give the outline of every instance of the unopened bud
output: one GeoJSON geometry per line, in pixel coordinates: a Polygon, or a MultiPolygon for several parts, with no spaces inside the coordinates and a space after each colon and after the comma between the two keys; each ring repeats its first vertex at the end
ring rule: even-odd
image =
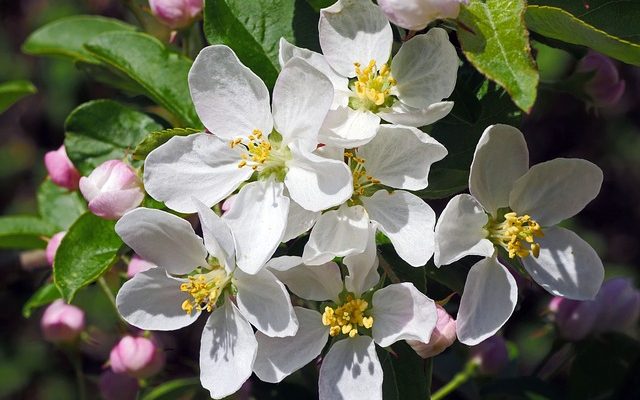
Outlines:
{"type": "Polygon", "coordinates": [[[468,0],[379,0],[378,3],[382,10],[390,21],[396,25],[409,30],[418,31],[424,29],[430,23],[438,19],[451,18],[457,18],[460,10],[460,3],[468,4],[468,0]]]}
{"type": "Polygon", "coordinates": [[[407,342],[419,356],[426,359],[437,355],[441,353],[455,342],[456,338],[456,322],[446,311],[442,306],[436,304],[437,312],[437,323],[431,335],[429,342],[425,343],[413,340],[407,340],[407,342]]]}
{"type": "Polygon", "coordinates": [[[638,320],[640,316],[640,291],[634,287],[631,280],[627,278],[614,278],[604,283],[595,300],[600,304],[600,312],[595,330],[600,331],[625,331],[637,325],[638,320]]]}
{"type": "Polygon", "coordinates": [[[124,336],[111,351],[109,362],[114,373],[125,373],[137,378],[147,378],[157,373],[163,368],[165,360],[164,353],[156,346],[155,342],[150,339],[142,337],[124,336]]]}
{"type": "Polygon", "coordinates": [[[237,194],[235,194],[228,197],[228,198],[224,200],[221,206],[222,213],[226,213],[230,211],[237,197],[237,194]]]}
{"type": "Polygon", "coordinates": [[[560,297],[554,297],[549,304],[549,309],[553,314],[553,318],[558,330],[559,335],[563,338],[568,340],[575,341],[581,340],[590,334],[594,330],[594,326],[598,317],[600,306],[597,301],[593,300],[587,301],[580,301],[568,299],[560,297]]]}
{"type": "Polygon", "coordinates": [[[57,150],[47,152],[44,157],[45,166],[52,182],[59,186],[72,190],[78,189],[79,181],[81,176],[68,157],[64,146],[60,146],[57,150]]]}
{"type": "Polygon", "coordinates": [[[585,57],[580,60],[575,71],[582,73],[594,72],[593,76],[584,86],[584,91],[591,100],[592,104],[596,107],[612,107],[618,103],[625,91],[625,81],[620,79],[618,69],[611,59],[601,54],[594,52],[589,52],[585,57]]]}
{"type": "Polygon", "coordinates": [[[53,264],[57,250],[62,240],[66,233],[66,231],[62,231],[64,232],[59,232],[54,235],[50,238],[45,251],[46,258],[49,265],[53,265],[53,264]]]}
{"type": "Polygon", "coordinates": [[[202,12],[203,4],[203,0],[149,0],[149,5],[154,16],[163,24],[174,30],[184,28],[192,24],[200,14],[202,12]]]}
{"type": "Polygon", "coordinates": [[[118,219],[127,212],[139,206],[144,198],[144,192],[142,188],[142,184],[135,172],[129,165],[119,160],[110,160],[100,165],[87,177],[80,178],[80,189],[84,197],[89,203],[89,208],[91,212],[100,217],[107,219],[118,219]]]}
{"type": "Polygon", "coordinates": [[[138,395],[139,385],[138,380],[126,374],[121,374],[113,372],[110,368],[101,374],[99,382],[100,395],[106,400],[136,400],[138,395]]]}
{"type": "Polygon", "coordinates": [[[46,308],[41,320],[41,328],[45,339],[51,342],[57,343],[62,342],[70,342],[76,339],[84,329],[85,325],[85,315],[83,311],[77,307],[70,305],[59,299],[55,301],[46,308]]]}
{"type": "Polygon", "coordinates": [[[480,373],[487,375],[496,375],[508,364],[509,358],[506,343],[502,336],[494,335],[477,345],[471,348],[472,361],[477,364],[480,373]]]}
{"type": "Polygon", "coordinates": [[[128,265],[127,272],[127,277],[131,278],[136,274],[140,272],[148,270],[148,269],[156,267],[156,265],[142,258],[137,255],[133,255],[128,265]]]}

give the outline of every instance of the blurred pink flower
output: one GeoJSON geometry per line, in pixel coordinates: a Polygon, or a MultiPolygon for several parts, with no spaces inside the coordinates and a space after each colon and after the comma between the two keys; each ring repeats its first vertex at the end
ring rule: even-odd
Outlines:
{"type": "Polygon", "coordinates": [[[113,372],[110,368],[101,374],[99,382],[100,395],[106,400],[135,400],[137,397],[139,386],[138,380],[126,374],[121,374],[113,372]]]}
{"type": "Polygon", "coordinates": [[[598,320],[598,324],[593,327],[597,331],[625,331],[632,327],[636,326],[640,315],[640,291],[634,287],[632,281],[627,278],[616,278],[608,280],[604,283],[595,300],[600,303],[600,312],[598,320]]]}
{"type": "Polygon", "coordinates": [[[58,248],[63,238],[66,234],[66,230],[61,232],[59,232],[52,236],[47,244],[45,251],[46,258],[48,263],[52,266],[54,261],[55,256],[58,248]]]}
{"type": "Polygon", "coordinates": [[[127,272],[127,277],[130,278],[136,274],[140,272],[148,270],[148,269],[156,267],[156,265],[142,258],[136,254],[134,254],[130,261],[128,265],[127,272]]]}
{"type": "Polygon", "coordinates": [[[480,373],[487,375],[496,375],[507,365],[509,360],[508,356],[508,352],[504,338],[498,335],[494,335],[475,346],[471,347],[471,353],[473,362],[477,363],[480,373]]]}
{"type": "Polygon", "coordinates": [[[174,30],[184,28],[192,24],[202,11],[203,5],[203,0],[149,0],[149,5],[154,16],[163,24],[174,30]]]}
{"type": "Polygon", "coordinates": [[[109,362],[114,373],[125,373],[137,378],[143,379],[151,376],[157,373],[163,368],[165,361],[164,353],[152,340],[142,337],[125,336],[117,343],[111,351],[109,362]]]}
{"type": "Polygon", "coordinates": [[[581,340],[592,332],[599,315],[600,305],[596,300],[584,301],[573,300],[560,297],[554,297],[549,304],[549,310],[554,313],[554,320],[558,329],[558,333],[562,338],[573,341],[581,340]]]}
{"type": "Polygon", "coordinates": [[[396,25],[409,30],[418,31],[423,29],[434,20],[446,18],[457,18],[460,8],[460,3],[468,4],[468,0],[379,0],[378,3],[382,10],[390,21],[396,25]]]}
{"type": "Polygon", "coordinates": [[[431,335],[430,341],[428,343],[424,343],[414,340],[407,340],[407,342],[419,356],[426,359],[437,355],[441,353],[455,342],[456,338],[456,321],[446,311],[442,306],[436,304],[437,314],[437,321],[436,326],[431,335]]]}
{"type": "Polygon", "coordinates": [[[55,301],[46,308],[41,320],[41,329],[45,339],[48,341],[56,343],[61,342],[69,342],[76,339],[84,329],[85,325],[85,314],[81,309],[72,305],[67,304],[60,299],[55,301]]]}
{"type": "Polygon", "coordinates": [[[612,107],[618,103],[625,91],[625,81],[620,79],[619,73],[617,67],[611,59],[601,54],[591,51],[586,56],[579,61],[575,71],[582,73],[594,72],[593,77],[585,84],[584,89],[585,93],[590,97],[592,104],[596,107],[612,107]]]}
{"type": "Polygon", "coordinates": [[[70,190],[74,190],[78,189],[80,174],[68,157],[64,145],[55,150],[47,152],[44,157],[44,162],[49,175],[52,182],[59,186],[70,190]]]}

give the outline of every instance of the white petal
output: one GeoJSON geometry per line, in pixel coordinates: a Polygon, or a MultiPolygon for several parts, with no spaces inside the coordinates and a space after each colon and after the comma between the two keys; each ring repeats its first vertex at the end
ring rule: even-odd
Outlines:
{"type": "Polygon", "coordinates": [[[318,133],[333,101],[334,89],[330,80],[321,72],[302,59],[293,57],[284,67],[276,81],[273,93],[273,114],[275,129],[283,136],[283,144],[286,145],[294,141],[299,141],[306,150],[312,151],[316,148],[318,141],[318,133]]]}
{"type": "Polygon", "coordinates": [[[116,297],[116,303],[119,312],[128,323],[140,329],[149,330],[165,331],[176,330],[189,325],[197,319],[200,313],[196,311],[189,316],[181,307],[183,302],[190,297],[187,293],[182,292],[179,287],[183,281],[172,277],[163,268],[153,268],[138,273],[122,285],[116,297]]]}
{"type": "MultiPolygon", "coordinates": [[[[292,199],[289,204],[289,210],[286,228],[282,241],[286,242],[295,238],[307,232],[314,224],[320,215],[320,212],[314,212],[304,209],[294,201],[292,199]]],[[[287,191],[286,195],[288,195],[287,191]]]]}
{"type": "Polygon", "coordinates": [[[576,300],[590,300],[594,298],[601,286],[604,275],[604,271],[602,262],[597,254],[590,245],[573,232],[559,227],[551,227],[543,230],[545,237],[535,239],[541,246],[539,257],[529,256],[523,259],[524,266],[534,280],[552,294],[576,300]]]}
{"type": "Polygon", "coordinates": [[[298,325],[287,289],[270,271],[263,269],[253,276],[239,271],[235,271],[236,285],[238,291],[236,299],[238,307],[246,319],[260,331],[269,336],[276,337],[292,336],[297,332],[298,325]]]}
{"type": "Polygon", "coordinates": [[[370,1],[362,0],[340,0],[331,6],[321,10],[319,25],[319,40],[324,55],[329,64],[341,75],[347,77],[355,77],[354,63],[358,62],[365,66],[373,59],[379,67],[388,61],[390,55],[393,38],[391,27],[388,21],[380,9],[370,1]]]}
{"type": "Polygon", "coordinates": [[[484,227],[488,221],[488,217],[481,205],[471,195],[462,194],[452,198],[447,205],[440,216],[435,228],[435,245],[434,262],[437,267],[450,264],[468,255],[475,255],[489,257],[494,253],[494,246],[487,238],[487,233],[484,227]]]}
{"type": "Polygon", "coordinates": [[[198,213],[201,224],[205,246],[209,254],[217,258],[220,262],[224,263],[224,267],[231,271],[235,266],[235,247],[233,235],[228,225],[217,215],[209,208],[196,199],[194,202],[198,208],[198,213]]]}
{"type": "Polygon", "coordinates": [[[293,293],[299,297],[309,300],[318,301],[326,301],[328,300],[337,301],[339,293],[343,291],[343,284],[340,269],[336,263],[331,262],[321,265],[309,266],[304,264],[285,270],[273,270],[273,272],[289,289],[293,293]]]}
{"type": "Polygon", "coordinates": [[[403,102],[399,101],[394,103],[391,107],[380,110],[377,115],[384,120],[391,123],[396,124],[415,127],[420,127],[432,124],[448,115],[453,108],[454,102],[448,101],[436,102],[424,108],[414,108],[402,103],[403,102]]]}
{"type": "Polygon", "coordinates": [[[325,263],[336,257],[343,257],[350,254],[362,253],[366,247],[369,229],[369,219],[364,208],[360,206],[351,207],[343,205],[337,210],[333,210],[323,213],[318,219],[310,234],[309,240],[305,246],[302,257],[305,264],[312,265],[317,265],[325,263]]]}
{"type": "Polygon", "coordinates": [[[258,351],[254,366],[254,372],[263,382],[277,383],[318,357],[327,341],[329,328],[321,323],[322,315],[316,311],[295,306],[295,312],[300,325],[298,331],[294,337],[280,338],[273,338],[265,335],[260,332],[255,333],[258,344],[258,351]]]}
{"type": "Polygon", "coordinates": [[[265,85],[260,78],[240,62],[234,52],[229,47],[222,45],[207,46],[199,53],[189,73],[189,83],[192,99],[199,117],[209,131],[227,140],[251,134],[255,128],[266,134],[271,132],[273,125],[269,101],[269,93],[265,85]]]}
{"type": "Polygon", "coordinates": [[[380,228],[389,238],[399,256],[409,264],[416,267],[425,265],[434,253],[434,228],[436,220],[435,214],[431,207],[418,197],[406,191],[398,190],[390,193],[385,190],[379,190],[370,197],[363,197],[362,202],[372,221],[378,222],[380,228]]]}
{"type": "Polygon", "coordinates": [[[254,274],[261,269],[273,254],[280,243],[285,231],[289,205],[289,198],[283,195],[284,185],[273,180],[261,180],[247,184],[240,190],[231,210],[224,214],[222,218],[230,227],[234,237],[236,252],[236,263],[245,273],[254,274]]]}
{"type": "Polygon", "coordinates": [[[366,145],[358,149],[358,156],[366,160],[365,168],[367,173],[377,179],[383,184],[394,188],[410,190],[420,190],[428,187],[428,175],[432,164],[444,158],[447,153],[446,148],[430,136],[416,128],[392,125],[381,125],[376,136],[366,145]]]}
{"type": "Polygon", "coordinates": [[[428,343],[437,321],[437,314],[434,301],[423,294],[410,283],[399,283],[390,285],[375,292],[372,299],[373,321],[372,334],[375,342],[382,347],[387,347],[400,340],[416,340],[424,343],[428,343]]]}
{"type": "Polygon", "coordinates": [[[245,320],[232,302],[227,298],[224,305],[213,312],[209,318],[202,333],[200,353],[200,377],[202,386],[210,391],[211,398],[219,399],[228,396],[238,391],[245,381],[251,376],[252,368],[257,352],[257,342],[250,324],[245,320]]]}
{"type": "Polygon", "coordinates": [[[551,226],[575,215],[597,196],[600,190],[603,179],[603,174],[600,168],[591,162],[581,159],[570,159],[559,158],[533,166],[526,174],[515,182],[509,201],[510,207],[520,215],[528,214],[543,226],[551,226]]]}
{"type": "Polygon", "coordinates": [[[118,234],[128,246],[132,248],[139,256],[161,267],[174,274],[185,274],[189,273],[199,266],[206,266],[207,251],[203,245],[202,238],[196,235],[191,225],[187,221],[172,214],[159,210],[144,208],[137,208],[127,213],[117,222],[115,229],[118,234]]]}
{"type": "Polygon", "coordinates": [[[145,189],[154,199],[165,202],[168,207],[179,212],[188,213],[197,212],[191,197],[197,198],[208,206],[212,206],[231,194],[241,183],[249,178],[253,171],[249,168],[237,168],[241,159],[238,147],[232,150],[227,143],[211,134],[196,134],[184,137],[176,136],[150,153],[145,161],[144,176],[145,189]]]}
{"type": "Polygon", "coordinates": [[[376,135],[380,122],[380,117],[367,110],[355,110],[345,105],[329,111],[323,125],[322,125],[318,141],[325,144],[347,148],[352,148],[360,146],[370,141],[376,135]]]}
{"type": "Polygon", "coordinates": [[[370,224],[369,233],[366,248],[362,253],[351,254],[344,257],[343,264],[347,267],[349,274],[344,280],[346,289],[358,296],[374,286],[379,282],[380,277],[377,271],[379,263],[377,255],[377,248],[375,238],[377,229],[374,224],[370,224]]]}
{"type": "Polygon", "coordinates": [[[319,377],[319,400],[353,399],[382,400],[382,391],[383,371],[377,355],[373,340],[367,336],[357,336],[353,338],[347,338],[334,343],[322,362],[319,377]]]}
{"type": "Polygon", "coordinates": [[[527,172],[529,159],[527,145],[521,132],[516,128],[506,125],[499,124],[490,126],[485,130],[476,147],[469,177],[469,188],[470,192],[488,212],[494,215],[498,209],[509,205],[509,194],[516,180],[527,172]]]}
{"type": "Polygon", "coordinates": [[[326,158],[303,150],[297,146],[292,146],[293,159],[286,164],[289,169],[285,177],[285,184],[292,199],[304,208],[310,211],[321,211],[341,204],[351,197],[353,192],[351,171],[344,162],[326,158]]]}
{"type": "Polygon", "coordinates": [[[398,52],[394,57],[391,66],[391,73],[397,82],[395,91],[402,102],[412,107],[423,108],[440,101],[450,96],[454,89],[456,81],[459,60],[454,46],[450,43],[446,31],[440,28],[432,28],[425,34],[417,35],[403,44],[398,52]]]}
{"type": "Polygon", "coordinates": [[[273,271],[286,271],[290,269],[298,266],[302,264],[302,258],[297,256],[281,256],[279,257],[275,257],[271,259],[265,264],[265,268],[268,268],[273,271]]]}
{"type": "Polygon", "coordinates": [[[456,325],[458,339],[463,343],[469,345],[475,345],[492,336],[504,325],[514,311],[517,300],[517,288],[516,281],[508,270],[493,256],[480,261],[471,268],[467,277],[457,316],[456,325]]]}

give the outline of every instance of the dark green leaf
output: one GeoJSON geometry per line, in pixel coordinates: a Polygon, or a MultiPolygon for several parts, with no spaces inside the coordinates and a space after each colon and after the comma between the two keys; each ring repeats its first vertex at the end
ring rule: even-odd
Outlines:
{"type": "Polygon", "coordinates": [[[112,159],[122,159],[134,149],[146,136],[149,132],[158,131],[162,127],[147,115],[131,109],[110,100],[96,100],[82,105],[75,109],[69,116],[65,125],[66,132],[65,145],[68,156],[79,170],[86,175],[102,162],[112,159]]]}
{"type": "Polygon", "coordinates": [[[465,55],[474,66],[487,77],[505,88],[515,102],[522,110],[529,112],[535,102],[539,77],[535,64],[531,56],[528,33],[524,23],[525,0],[472,0],[467,7],[462,7],[458,20],[462,26],[457,30],[458,37],[465,55]]]}
{"type": "Polygon", "coordinates": [[[319,11],[320,9],[328,7],[335,3],[335,1],[333,0],[305,0],[315,9],[313,10],[319,11]]]}
{"type": "Polygon", "coordinates": [[[39,213],[42,218],[53,225],[61,231],[65,230],[81,215],[87,211],[86,203],[80,194],[76,191],[70,191],[54,184],[51,180],[47,179],[40,185],[37,195],[39,213]]]}
{"type": "Polygon", "coordinates": [[[50,237],[58,232],[57,228],[41,218],[33,216],[8,216],[6,217],[0,217],[0,248],[23,249],[32,249],[45,248],[47,243],[46,238],[50,237]]]}
{"type": "Polygon", "coordinates": [[[103,33],[115,31],[135,31],[135,27],[118,20],[96,16],[81,15],[59,19],[40,28],[31,34],[23,45],[22,50],[28,54],[39,55],[51,55],[68,57],[90,63],[100,63],[84,48],[84,44],[93,38],[103,33]]]}
{"type": "Polygon", "coordinates": [[[166,382],[154,388],[140,399],[145,400],[172,400],[186,396],[192,395],[195,392],[200,389],[200,381],[196,378],[185,378],[183,379],[178,379],[166,382]]]}
{"type": "MultiPolygon", "coordinates": [[[[425,269],[422,267],[413,267],[400,258],[395,251],[391,243],[379,246],[380,256],[380,262],[381,266],[387,265],[388,267],[399,280],[403,282],[410,282],[419,290],[424,293],[426,293],[426,282],[425,269]]],[[[393,282],[396,279],[390,275],[387,279],[393,282]]]]}
{"type": "Polygon", "coordinates": [[[126,75],[142,87],[150,98],[165,108],[177,118],[179,123],[185,126],[201,126],[191,100],[187,78],[192,63],[190,59],[172,51],[155,37],[146,34],[134,32],[112,32],[93,38],[85,46],[96,58],[126,75]]]}
{"type": "Polygon", "coordinates": [[[52,283],[48,283],[43,286],[36,291],[23,306],[22,313],[25,318],[29,318],[34,310],[50,303],[57,299],[61,298],[61,294],[56,285],[52,283]]]}
{"type": "MultiPolygon", "coordinates": [[[[434,265],[432,261],[429,262],[426,267],[426,275],[428,281],[434,281],[446,287],[452,291],[461,294],[463,290],[467,275],[471,266],[478,260],[468,257],[449,265],[442,266],[439,268],[434,265]]],[[[447,296],[451,293],[443,293],[439,296],[434,298],[439,299],[447,296]]]]}
{"type": "Polygon", "coordinates": [[[16,102],[24,97],[37,92],[37,90],[32,83],[24,80],[15,80],[0,84],[0,113],[3,112],[16,102]]]}
{"type": "Polygon", "coordinates": [[[76,67],[87,75],[91,79],[115,88],[124,92],[128,95],[144,95],[146,92],[144,88],[123,73],[117,70],[102,64],[95,64],[83,62],[76,62],[76,67]]]}
{"type": "Polygon", "coordinates": [[[165,143],[174,136],[187,136],[201,131],[201,130],[189,128],[173,128],[160,131],[152,132],[146,136],[143,140],[135,149],[133,153],[134,158],[140,160],[145,159],[148,154],[155,149],[165,143]]]}
{"type": "Polygon", "coordinates": [[[535,377],[519,377],[517,378],[493,380],[481,387],[480,392],[483,399],[490,400],[516,399],[529,400],[543,400],[562,399],[553,386],[535,377]]]}
{"type": "Polygon", "coordinates": [[[70,227],[57,250],[54,262],[54,281],[67,301],[71,301],[79,289],[93,282],[103,274],[118,258],[118,252],[123,244],[121,240],[114,230],[115,221],[105,220],[90,213],[85,213],[70,227]]]}
{"type": "Polygon", "coordinates": [[[405,341],[400,341],[391,346],[391,349],[395,354],[379,349],[378,353],[383,369],[384,374],[383,387],[383,397],[385,400],[422,399],[429,399],[430,379],[427,375],[425,368],[426,364],[425,360],[419,357],[409,346],[405,341]]]}

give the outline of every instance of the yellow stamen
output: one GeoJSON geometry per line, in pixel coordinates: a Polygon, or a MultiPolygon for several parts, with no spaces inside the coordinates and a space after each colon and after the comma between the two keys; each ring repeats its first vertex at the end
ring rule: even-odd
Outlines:
{"type": "Polygon", "coordinates": [[[504,215],[505,220],[500,223],[490,223],[488,227],[489,235],[490,240],[496,244],[501,246],[506,249],[511,259],[517,256],[521,258],[525,258],[531,254],[535,257],[539,257],[540,245],[535,240],[536,237],[543,237],[544,234],[540,225],[528,215],[518,216],[515,212],[511,212],[504,215]]]}
{"type": "Polygon", "coordinates": [[[354,84],[355,93],[362,102],[362,105],[366,108],[375,108],[383,105],[391,95],[391,88],[396,85],[396,81],[390,74],[390,67],[385,63],[378,71],[375,60],[371,60],[366,68],[362,69],[360,63],[354,63],[357,81],[354,84]]]}
{"type": "Polygon", "coordinates": [[[344,151],[345,159],[352,172],[354,196],[362,196],[366,195],[366,189],[372,186],[380,184],[380,181],[367,173],[364,166],[366,162],[365,159],[356,155],[355,150],[344,151]]]}
{"type": "Polygon", "coordinates": [[[200,274],[188,277],[188,282],[180,284],[180,291],[190,294],[191,298],[186,300],[182,303],[181,307],[187,314],[191,314],[193,310],[202,311],[206,310],[210,312],[214,309],[217,301],[220,295],[229,281],[228,277],[223,269],[217,269],[206,274],[200,274]]]}
{"type": "Polygon", "coordinates": [[[341,306],[334,308],[326,306],[322,318],[323,325],[331,327],[329,333],[333,338],[341,333],[350,337],[355,337],[358,333],[358,326],[369,330],[373,325],[373,317],[364,315],[369,305],[364,299],[356,299],[349,297],[347,302],[341,306]]]}

